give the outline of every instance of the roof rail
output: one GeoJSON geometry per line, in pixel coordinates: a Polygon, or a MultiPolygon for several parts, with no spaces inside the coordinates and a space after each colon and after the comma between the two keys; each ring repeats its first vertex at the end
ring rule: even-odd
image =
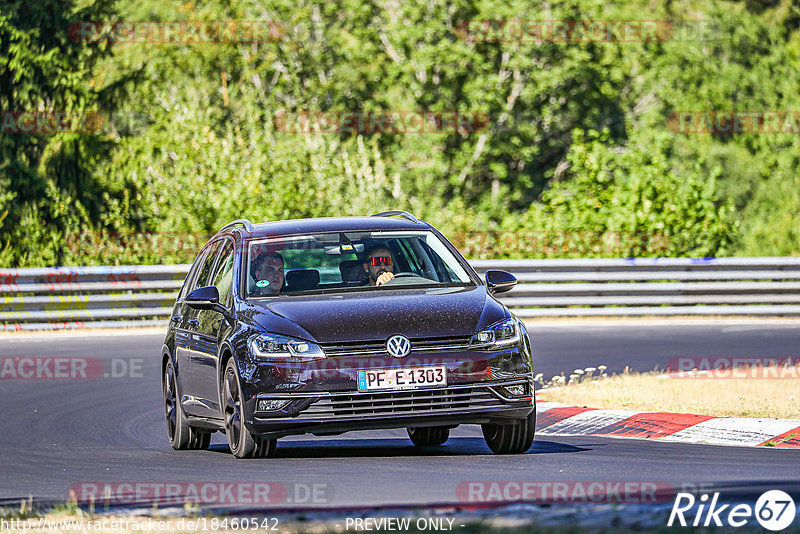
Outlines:
{"type": "Polygon", "coordinates": [[[422,221],[409,212],[400,210],[391,210],[373,214],[370,216],[377,217],[383,217],[402,216],[403,218],[418,224],[422,224],[422,221]]]}
{"type": "Polygon", "coordinates": [[[220,232],[232,227],[237,226],[242,226],[249,232],[253,232],[253,226],[251,222],[247,219],[238,219],[231,222],[222,227],[219,231],[220,232]]]}

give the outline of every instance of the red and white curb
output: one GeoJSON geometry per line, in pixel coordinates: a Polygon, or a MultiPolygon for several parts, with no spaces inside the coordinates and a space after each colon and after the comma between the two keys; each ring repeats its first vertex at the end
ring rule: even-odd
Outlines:
{"type": "Polygon", "coordinates": [[[800,449],[800,419],[769,419],[718,417],[689,414],[598,409],[571,406],[553,402],[537,401],[537,435],[588,435],[657,440],[668,442],[680,442],[735,446],[757,446],[800,449]]]}

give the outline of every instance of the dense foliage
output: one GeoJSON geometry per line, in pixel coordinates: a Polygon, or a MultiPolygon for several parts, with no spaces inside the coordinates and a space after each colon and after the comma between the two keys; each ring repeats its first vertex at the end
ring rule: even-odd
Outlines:
{"type": "Polygon", "coordinates": [[[472,257],[795,255],[800,249],[800,133],[680,133],[671,117],[684,110],[800,110],[800,10],[790,0],[669,2],[564,0],[541,6],[522,0],[455,0],[451,2],[242,0],[177,1],[135,0],[2,0],[0,10],[0,110],[100,114],[103,124],[86,132],[0,132],[0,266],[189,261],[200,242],[229,220],[245,216],[255,221],[406,209],[438,226],[472,257]],[[280,35],[254,42],[116,42],[110,38],[76,39],[75,22],[116,21],[274,21],[280,35]],[[393,111],[457,112],[476,119],[474,131],[445,129],[436,133],[292,133],[279,117],[303,112],[393,111]],[[653,40],[572,41],[496,39],[510,32],[468,23],[489,20],[669,20],[673,31],[653,40]]]}

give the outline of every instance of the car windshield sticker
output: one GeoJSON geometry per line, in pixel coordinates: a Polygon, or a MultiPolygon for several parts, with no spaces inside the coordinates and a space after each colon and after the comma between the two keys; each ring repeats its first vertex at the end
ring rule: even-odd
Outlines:
{"type": "Polygon", "coordinates": [[[256,286],[259,287],[266,287],[270,285],[270,282],[267,280],[260,280],[256,282],[256,286]]]}

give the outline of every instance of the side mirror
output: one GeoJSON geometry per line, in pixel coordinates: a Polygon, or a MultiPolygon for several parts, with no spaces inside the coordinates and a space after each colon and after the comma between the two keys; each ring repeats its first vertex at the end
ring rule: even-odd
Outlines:
{"type": "Polygon", "coordinates": [[[488,270],[485,274],[485,280],[489,293],[493,294],[506,292],[515,287],[517,280],[512,274],[505,271],[497,270],[488,270]]]}
{"type": "Polygon", "coordinates": [[[185,302],[190,308],[201,310],[206,310],[223,311],[224,307],[219,302],[219,294],[218,289],[214,286],[205,286],[196,289],[189,293],[185,298],[185,302]]]}

